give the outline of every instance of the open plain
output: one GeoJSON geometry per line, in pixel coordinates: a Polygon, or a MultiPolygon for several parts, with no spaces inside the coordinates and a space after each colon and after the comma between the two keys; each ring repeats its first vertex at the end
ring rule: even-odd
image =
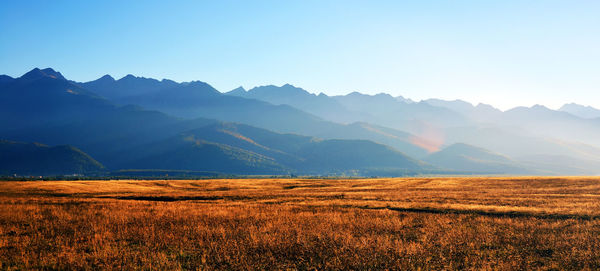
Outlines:
{"type": "Polygon", "coordinates": [[[403,269],[498,269],[502,270],[551,269],[600,270],[600,179],[580,177],[546,177],[347,179],[264,179],[117,181],[0,181],[0,269],[243,269],[403,269]]]}

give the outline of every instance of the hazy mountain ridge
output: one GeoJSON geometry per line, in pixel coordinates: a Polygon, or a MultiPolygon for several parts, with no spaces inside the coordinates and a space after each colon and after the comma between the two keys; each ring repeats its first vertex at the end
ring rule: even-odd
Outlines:
{"type": "MultiPolygon", "coordinates": [[[[196,118],[200,117],[247,124],[283,133],[293,133],[330,139],[366,139],[407,151],[410,155],[421,156],[425,155],[427,150],[420,146],[412,144],[409,140],[376,132],[372,129],[353,124],[346,125],[326,120],[320,117],[287,104],[275,104],[251,97],[256,92],[270,93],[272,91],[261,91],[261,88],[256,88],[247,92],[239,87],[236,92],[251,93],[242,97],[222,94],[208,84],[201,82],[180,83],[175,87],[161,88],[162,82],[157,80],[151,81],[147,78],[131,77],[130,81],[138,78],[141,82],[141,90],[132,90],[138,95],[124,95],[112,100],[118,104],[136,104],[145,108],[157,110],[176,116],[186,118],[196,118]],[[152,91],[143,91],[143,85],[150,81],[153,85],[152,91]]],[[[310,101],[314,99],[338,103],[324,95],[313,95],[301,89],[286,84],[286,93],[295,93],[295,98],[286,101],[303,100],[299,97],[308,96],[310,101]]],[[[114,89],[108,92],[122,91],[118,81],[113,81],[114,89]]],[[[316,104],[315,108],[330,108],[329,105],[316,104]]],[[[331,114],[346,115],[334,110],[331,114]]],[[[272,96],[285,98],[288,94],[272,96]]],[[[416,138],[419,136],[411,135],[406,137],[416,138]]],[[[311,104],[311,102],[303,102],[303,104],[311,104]]],[[[84,86],[89,83],[79,83],[84,86]]],[[[343,118],[352,117],[349,115],[343,118]]],[[[356,115],[361,113],[351,113],[356,115]]],[[[399,131],[394,133],[403,133],[399,131]]]]}
{"type": "Polygon", "coordinates": [[[404,99],[395,98],[388,94],[383,93],[375,95],[369,95],[353,92],[347,95],[335,96],[328,96],[324,94],[314,95],[305,90],[289,85],[279,86],[267,86],[257,87],[245,92],[238,88],[234,93],[228,91],[229,95],[243,96],[279,104],[286,104],[311,113],[324,119],[345,123],[364,122],[408,132],[414,134],[416,138],[431,126],[445,127],[450,126],[463,126],[469,124],[468,120],[461,114],[443,107],[438,107],[422,102],[414,102],[404,99]]]}
{"type": "Polygon", "coordinates": [[[202,81],[179,83],[167,79],[159,80],[128,75],[118,80],[108,75],[87,83],[72,82],[54,70],[37,68],[18,78],[0,77],[0,113],[4,116],[0,121],[0,138],[57,145],[67,144],[76,146],[99,160],[111,170],[131,168],[148,169],[214,171],[239,174],[283,174],[287,173],[373,175],[415,174],[438,170],[417,159],[424,159],[453,172],[512,174],[596,174],[595,166],[600,164],[599,132],[598,119],[586,119],[567,112],[552,110],[542,106],[520,107],[503,112],[488,105],[435,99],[418,102],[385,94],[367,95],[356,92],[339,96],[317,95],[291,85],[258,87],[248,90],[239,88],[224,94],[202,81]],[[481,157],[486,153],[496,155],[490,161],[481,157]],[[444,158],[456,164],[444,163],[440,157],[444,158]],[[543,162],[531,161],[532,156],[543,162]],[[211,156],[220,163],[212,163],[211,156]],[[474,154],[465,154],[476,149],[474,154]]]}
{"type": "Polygon", "coordinates": [[[600,109],[595,108],[590,106],[585,106],[574,103],[570,103],[562,106],[559,110],[560,111],[566,112],[579,117],[589,119],[600,118],[600,109]]]}
{"type": "Polygon", "coordinates": [[[439,99],[426,99],[425,102],[434,106],[447,108],[460,113],[468,118],[472,121],[477,122],[487,122],[489,123],[497,121],[500,119],[503,112],[500,110],[490,105],[484,104],[481,103],[475,106],[470,103],[465,101],[459,100],[448,101],[439,99]]]}
{"type": "MultiPolygon", "coordinates": [[[[562,110],[552,110],[540,105],[529,107],[517,107],[507,111],[503,111],[486,104],[473,105],[462,100],[448,101],[437,99],[430,99],[417,103],[396,99],[387,94],[369,95],[354,92],[347,95],[329,97],[337,100],[349,110],[365,113],[360,119],[368,119],[370,123],[374,123],[410,132],[427,141],[423,146],[433,152],[443,146],[461,142],[473,144],[517,157],[527,154],[548,157],[575,157],[584,156],[584,160],[592,163],[600,157],[600,153],[592,146],[600,146],[600,127],[598,119],[585,119],[562,110]],[[591,148],[584,150],[580,147],[581,143],[589,144],[591,148]],[[494,134],[485,133],[494,130],[494,134]]],[[[560,168],[561,163],[560,159],[545,159],[560,168]]],[[[263,88],[264,90],[277,91],[276,87],[263,88]]],[[[591,167],[587,172],[594,172],[591,167]]],[[[295,102],[295,106],[302,106],[295,102]]]]}
{"type": "Polygon", "coordinates": [[[481,148],[461,143],[456,143],[430,155],[424,160],[434,165],[444,168],[452,169],[460,171],[481,173],[510,174],[534,174],[535,170],[529,170],[519,165],[519,163],[503,155],[481,148]]]}
{"type": "MultiPolygon", "coordinates": [[[[205,119],[186,119],[169,116],[157,111],[148,111],[135,106],[119,106],[81,87],[84,84],[74,83],[52,73],[35,70],[24,78],[17,78],[1,91],[2,97],[13,102],[12,106],[5,106],[2,110],[14,117],[13,121],[24,125],[13,127],[4,126],[0,131],[0,137],[6,138],[58,144],[66,142],[82,147],[106,163],[111,171],[131,168],[150,169],[211,171],[238,174],[287,174],[293,172],[309,172],[313,174],[359,174],[360,170],[368,168],[370,173],[376,172],[373,163],[385,165],[387,171],[417,173],[422,168],[433,169],[388,147],[366,141],[353,141],[345,140],[331,141],[293,135],[285,135],[257,128],[205,119]],[[315,155],[324,161],[335,161],[335,155],[343,155],[342,149],[335,153],[302,150],[315,144],[334,144],[343,144],[344,148],[362,150],[363,155],[369,156],[371,151],[377,152],[372,157],[383,155],[394,158],[390,162],[367,159],[353,155],[343,157],[351,162],[346,167],[307,163],[307,158],[299,157],[301,153],[315,155]],[[23,112],[29,103],[40,106],[28,108],[31,115],[23,112]],[[41,114],[36,108],[41,108],[53,114],[41,114]],[[401,161],[405,164],[389,164],[401,161]]],[[[155,91],[149,95],[165,96],[167,92],[178,91],[184,94],[182,98],[189,97],[187,92],[200,93],[199,99],[209,97],[209,101],[199,100],[194,103],[206,103],[213,108],[223,104],[212,103],[211,97],[225,97],[225,106],[232,99],[237,102],[264,105],[268,108],[280,108],[264,102],[222,95],[207,84],[194,82],[171,89],[155,91]],[[196,90],[209,89],[208,94],[196,90]]],[[[281,107],[288,108],[302,116],[309,116],[311,120],[322,121],[315,117],[288,106],[281,107]]],[[[286,122],[294,124],[293,118],[281,118],[286,122]]],[[[125,101],[133,96],[122,96],[125,101]]],[[[112,81],[106,77],[102,80],[112,81]]]]}
{"type": "Polygon", "coordinates": [[[347,109],[341,104],[335,100],[323,94],[318,95],[312,94],[305,90],[288,84],[279,87],[272,85],[257,87],[251,89],[247,91],[238,88],[224,94],[235,96],[260,100],[268,102],[277,105],[289,105],[320,117],[330,121],[342,123],[350,123],[362,120],[361,116],[358,112],[354,112],[347,109]]]}

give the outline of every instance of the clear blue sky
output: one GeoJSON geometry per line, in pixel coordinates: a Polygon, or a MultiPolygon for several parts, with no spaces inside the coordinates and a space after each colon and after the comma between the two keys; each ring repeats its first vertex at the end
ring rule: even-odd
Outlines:
{"type": "Polygon", "coordinates": [[[322,92],[333,95],[357,91],[374,94],[384,92],[418,100],[431,97],[489,103],[504,109],[518,105],[544,104],[555,108],[568,101],[600,107],[600,1],[553,0],[528,1],[350,1],[307,0],[297,1],[115,1],[58,1],[5,1],[0,8],[0,74],[19,76],[34,67],[53,67],[71,79],[79,81],[93,80],[105,74],[119,78],[129,73],[140,76],[172,79],[178,81],[201,80],[209,83],[221,91],[227,91],[240,85],[249,88],[259,85],[291,83],[315,93],[322,92]]]}

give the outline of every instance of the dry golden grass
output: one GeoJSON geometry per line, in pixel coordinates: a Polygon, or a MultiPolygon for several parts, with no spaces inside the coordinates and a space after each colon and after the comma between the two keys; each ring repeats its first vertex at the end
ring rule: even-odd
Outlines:
{"type": "Polygon", "coordinates": [[[512,270],[535,269],[600,269],[600,179],[575,177],[555,178],[439,178],[332,180],[266,179],[262,180],[94,181],[0,182],[0,269],[318,269],[489,269],[512,270]]]}

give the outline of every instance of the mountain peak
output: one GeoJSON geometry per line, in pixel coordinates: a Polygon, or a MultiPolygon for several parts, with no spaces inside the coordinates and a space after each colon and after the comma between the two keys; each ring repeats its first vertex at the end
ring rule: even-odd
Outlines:
{"type": "Polygon", "coordinates": [[[25,80],[29,80],[27,81],[36,80],[42,78],[49,78],[61,80],[66,80],[62,75],[61,73],[56,71],[51,68],[39,69],[40,68],[35,68],[33,69],[22,76],[18,79],[25,80]]]}
{"type": "Polygon", "coordinates": [[[119,78],[119,82],[121,80],[127,80],[136,79],[137,77],[131,74],[127,74],[127,75],[123,77],[120,79],[119,78]]]}
{"type": "Polygon", "coordinates": [[[103,76],[96,81],[109,81],[111,82],[116,80],[111,76],[108,74],[107,74],[103,76]]]}
{"type": "MultiPolygon", "coordinates": [[[[298,87],[296,87],[290,84],[285,84],[281,86],[270,85],[255,87],[247,91],[248,94],[252,95],[265,96],[263,95],[272,96],[292,95],[296,96],[309,95],[314,95],[303,89],[298,87]]],[[[238,92],[238,94],[240,93],[242,92],[238,92]]]]}
{"type": "Polygon", "coordinates": [[[373,96],[376,96],[374,97],[387,98],[394,98],[389,94],[385,93],[381,92],[383,93],[379,93],[373,96]]]}
{"type": "Polygon", "coordinates": [[[595,109],[595,108],[591,106],[587,106],[575,103],[566,103],[558,110],[562,111],[566,111],[572,108],[575,109],[575,108],[586,109],[595,109]]]}
{"type": "Polygon", "coordinates": [[[566,112],[579,117],[589,119],[596,118],[600,118],[600,110],[591,106],[586,106],[575,103],[570,103],[563,105],[559,110],[558,108],[559,111],[566,112]]]}
{"type": "Polygon", "coordinates": [[[0,75],[0,83],[9,82],[13,80],[15,79],[7,75],[0,75]]]}
{"type": "Polygon", "coordinates": [[[172,80],[163,78],[160,82],[163,83],[175,85],[178,84],[178,83],[172,80]]]}
{"type": "Polygon", "coordinates": [[[66,80],[62,75],[61,73],[56,71],[51,68],[46,68],[40,71],[45,74],[45,75],[53,78],[58,79],[66,80]]]}
{"type": "Polygon", "coordinates": [[[408,103],[414,103],[414,101],[412,99],[403,97],[404,96],[399,96],[395,97],[396,100],[401,102],[408,103]]]}
{"type": "Polygon", "coordinates": [[[246,89],[241,86],[238,87],[228,92],[225,93],[229,95],[240,96],[246,94],[246,89]]]}
{"type": "Polygon", "coordinates": [[[494,107],[488,104],[480,103],[479,103],[474,107],[479,108],[492,108],[496,109],[494,107]]]}
{"type": "Polygon", "coordinates": [[[352,96],[357,97],[366,96],[366,95],[361,93],[357,91],[354,91],[350,93],[345,96],[354,97],[352,96]]]}

